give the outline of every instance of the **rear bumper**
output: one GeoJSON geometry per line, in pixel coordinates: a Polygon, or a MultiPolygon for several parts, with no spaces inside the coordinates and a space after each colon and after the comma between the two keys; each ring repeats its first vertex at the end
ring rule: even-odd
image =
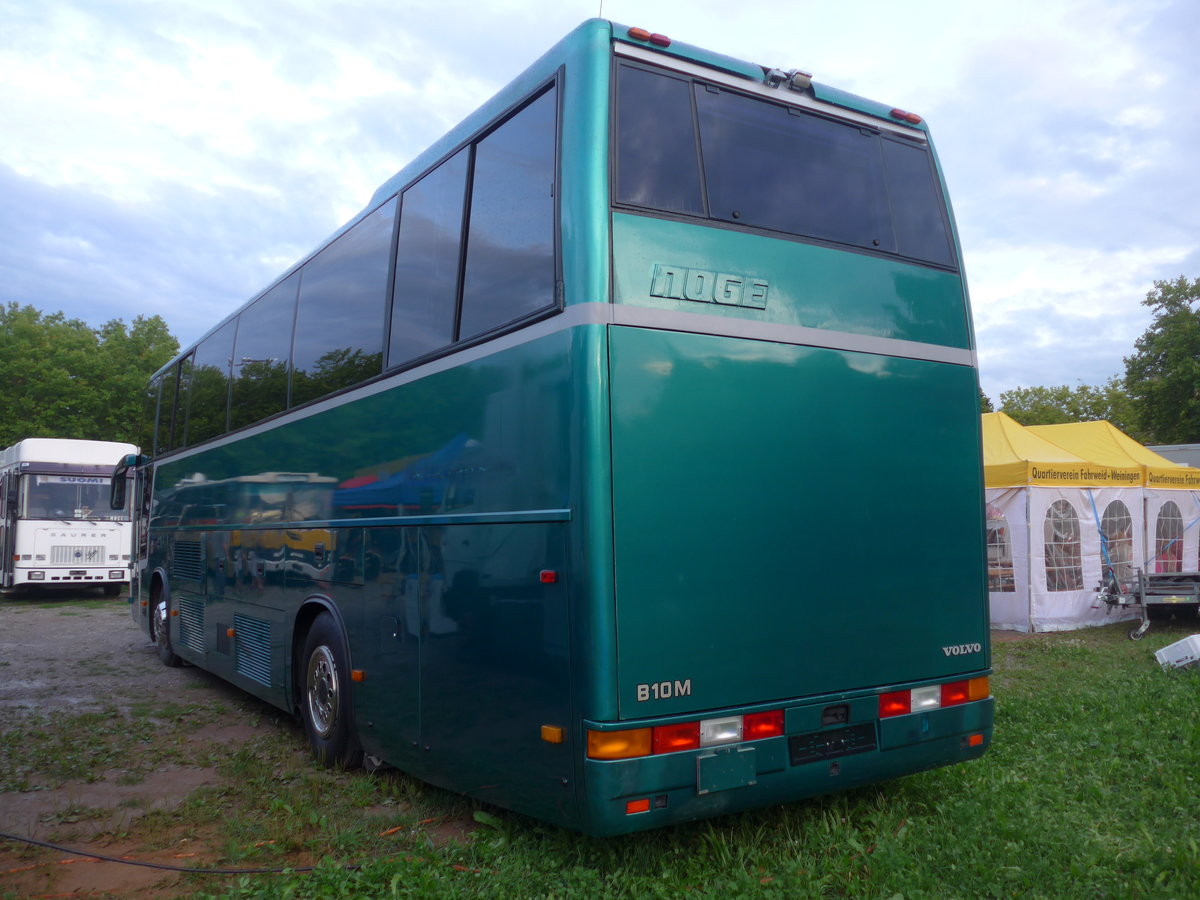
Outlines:
{"type": "Polygon", "coordinates": [[[793,764],[796,743],[789,745],[791,738],[808,739],[811,734],[791,734],[743,743],[727,749],[728,760],[714,759],[713,750],[697,750],[615,761],[586,760],[583,767],[586,784],[582,829],[596,835],[610,835],[644,830],[843,790],[980,757],[991,743],[995,700],[990,698],[954,707],[876,721],[875,747],[812,760],[810,754],[796,754],[807,759],[793,764]],[[627,814],[627,803],[649,799],[649,810],[627,814]]]}

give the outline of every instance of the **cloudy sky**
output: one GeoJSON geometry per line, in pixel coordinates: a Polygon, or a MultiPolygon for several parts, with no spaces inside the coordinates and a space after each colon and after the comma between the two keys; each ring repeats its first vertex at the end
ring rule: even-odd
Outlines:
{"type": "Polygon", "coordinates": [[[0,303],[25,303],[92,323],[159,313],[183,344],[191,342],[356,213],[380,184],[582,20],[597,14],[758,63],[809,70],[821,82],[921,113],[932,128],[955,207],[973,302],[984,390],[994,399],[1013,386],[1098,384],[1118,373],[1150,317],[1140,302],[1156,280],[1200,276],[1200,6],[1197,0],[1007,0],[1003,4],[932,0],[731,4],[723,0],[348,0],[0,0],[0,303]]]}

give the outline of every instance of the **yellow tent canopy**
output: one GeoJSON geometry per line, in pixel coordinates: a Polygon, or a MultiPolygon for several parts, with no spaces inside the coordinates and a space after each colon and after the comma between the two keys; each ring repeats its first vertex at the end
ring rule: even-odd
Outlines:
{"type": "Polygon", "coordinates": [[[1142,467],[1137,463],[1104,464],[1040,436],[1003,413],[982,414],[985,487],[1007,487],[1029,485],[1086,486],[1141,486],[1144,477],[1142,467]]]}
{"type": "Polygon", "coordinates": [[[1097,463],[1112,466],[1138,466],[1142,475],[1141,483],[1150,488],[1200,489],[1200,470],[1176,463],[1150,450],[1130,437],[1107,421],[1091,421],[1056,425],[1028,426],[1029,432],[1054,444],[1069,452],[1097,463]]]}

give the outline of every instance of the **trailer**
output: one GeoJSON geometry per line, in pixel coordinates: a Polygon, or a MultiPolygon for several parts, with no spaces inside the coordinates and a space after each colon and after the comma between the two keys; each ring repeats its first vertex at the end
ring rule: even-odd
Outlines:
{"type": "Polygon", "coordinates": [[[1138,640],[1146,634],[1153,620],[1182,619],[1195,619],[1200,608],[1200,571],[1162,572],[1147,572],[1135,567],[1129,580],[1119,580],[1110,573],[1098,589],[1099,598],[1110,609],[1127,609],[1141,612],[1141,621],[1129,631],[1130,640],[1138,640]]]}

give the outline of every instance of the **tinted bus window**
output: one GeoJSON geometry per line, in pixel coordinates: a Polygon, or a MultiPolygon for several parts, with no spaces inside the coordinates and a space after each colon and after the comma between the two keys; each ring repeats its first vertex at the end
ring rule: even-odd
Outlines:
{"type": "Polygon", "coordinates": [[[938,198],[939,189],[932,169],[930,155],[922,148],[894,140],[883,140],[882,144],[898,252],[903,255],[948,265],[954,263],[942,211],[942,205],[938,198]]]}
{"type": "Polygon", "coordinates": [[[298,276],[293,275],[244,310],[239,316],[233,356],[232,376],[231,429],[251,424],[284,410],[287,404],[288,371],[298,276]]]}
{"type": "Polygon", "coordinates": [[[179,394],[178,389],[180,368],[185,361],[190,361],[190,356],[179,362],[168,371],[164,378],[161,401],[159,405],[155,438],[154,455],[160,455],[174,448],[174,432],[177,420],[179,424],[179,429],[182,437],[183,416],[179,411],[179,394]]]}
{"type": "Polygon", "coordinates": [[[471,200],[459,339],[473,337],[552,305],[555,299],[554,234],[554,194],[556,147],[557,91],[551,89],[477,144],[471,200]]]}
{"type": "Polygon", "coordinates": [[[464,149],[403,193],[401,208],[391,318],[388,364],[393,367],[453,343],[467,168],[470,150],[464,149]]]}
{"type": "Polygon", "coordinates": [[[303,267],[296,318],[291,397],[291,406],[304,403],[360,382],[382,372],[383,326],[396,201],[394,197],[351,229],[303,267]]]}
{"type": "Polygon", "coordinates": [[[869,127],[833,119],[697,81],[689,93],[680,78],[623,65],[619,73],[616,201],[671,212],[708,216],[726,222],[896,254],[946,266],[954,263],[946,217],[928,149],[869,127]],[[695,159],[701,160],[698,176],[691,176],[695,159]],[[699,127],[697,156],[693,113],[699,127]],[[707,198],[707,214],[696,194],[707,198]]]}
{"type": "Polygon", "coordinates": [[[878,138],[871,132],[812,116],[791,114],[788,108],[725,91],[714,92],[697,85],[697,101],[711,216],[748,225],[885,250],[894,250],[895,244],[888,220],[878,138]]]}
{"type": "Polygon", "coordinates": [[[136,440],[141,452],[147,454],[152,454],[156,452],[156,426],[160,396],[162,391],[163,377],[159,376],[153,379],[146,388],[143,396],[142,415],[136,440]]]}
{"type": "Polygon", "coordinates": [[[619,73],[621,103],[618,108],[618,141],[617,199],[622,202],[664,210],[702,214],[701,184],[692,114],[689,82],[626,66],[619,73]]]}
{"type": "Polygon", "coordinates": [[[181,377],[180,396],[180,409],[184,407],[185,395],[187,412],[186,429],[181,446],[190,446],[221,435],[228,431],[228,402],[230,371],[237,320],[231,320],[199,344],[194,354],[191,375],[191,383],[185,394],[181,377]]]}

